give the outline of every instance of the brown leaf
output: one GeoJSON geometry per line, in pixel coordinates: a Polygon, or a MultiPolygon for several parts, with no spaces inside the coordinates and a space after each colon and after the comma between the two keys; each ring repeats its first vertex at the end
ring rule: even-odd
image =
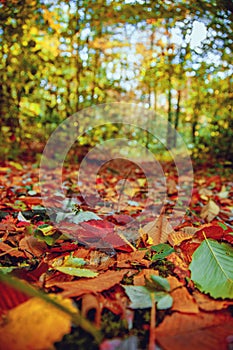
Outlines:
{"type": "Polygon", "coordinates": [[[206,219],[207,222],[211,222],[219,213],[220,209],[218,205],[212,200],[210,200],[202,209],[200,214],[201,218],[206,219]]]}
{"type": "Polygon", "coordinates": [[[213,299],[207,295],[201,293],[197,291],[194,291],[193,296],[197,303],[200,309],[204,311],[213,311],[225,309],[231,305],[233,305],[233,301],[229,300],[217,300],[213,299]]]}
{"type": "Polygon", "coordinates": [[[128,270],[114,271],[110,270],[96,277],[91,279],[81,278],[79,280],[70,282],[57,282],[55,281],[54,285],[62,289],[63,289],[62,295],[65,297],[77,297],[89,292],[96,293],[101,292],[110,288],[119,283],[128,270]]]}
{"type": "Polygon", "coordinates": [[[226,337],[232,334],[233,324],[233,320],[229,313],[210,313],[212,314],[202,313],[191,315],[176,313],[166,317],[156,330],[156,338],[160,346],[165,350],[179,350],[183,349],[196,350],[227,350],[227,344],[226,337]]]}
{"type": "Polygon", "coordinates": [[[174,311],[178,311],[182,313],[198,314],[199,310],[198,306],[195,300],[189,293],[186,287],[184,287],[182,283],[178,281],[179,280],[172,276],[169,276],[168,279],[169,282],[171,287],[171,296],[173,297],[173,301],[172,310],[174,311]]]}
{"type": "Polygon", "coordinates": [[[133,279],[134,283],[134,285],[139,286],[144,286],[145,284],[145,278],[149,279],[151,275],[159,275],[158,271],[151,269],[145,269],[140,272],[138,273],[140,274],[135,275],[133,279]]]}
{"type": "Polygon", "coordinates": [[[89,311],[94,310],[95,312],[95,320],[94,322],[96,327],[99,328],[100,326],[101,318],[101,314],[102,308],[100,304],[100,302],[97,296],[90,293],[86,294],[85,294],[82,299],[82,307],[81,312],[82,310],[82,314],[86,319],[88,316],[89,311]]]}
{"type": "Polygon", "coordinates": [[[19,248],[24,251],[25,255],[30,258],[33,256],[38,257],[39,257],[46,252],[47,246],[45,242],[39,242],[35,237],[31,236],[27,236],[23,238],[22,238],[19,243],[19,248]]]}
{"type": "Polygon", "coordinates": [[[139,232],[141,236],[146,234],[152,240],[153,244],[165,243],[166,242],[168,237],[173,231],[173,229],[167,220],[163,215],[159,215],[161,216],[155,221],[150,222],[143,227],[144,228],[139,229],[139,232]]]}
{"type": "Polygon", "coordinates": [[[185,280],[188,277],[190,277],[189,267],[187,263],[180,258],[177,253],[173,252],[167,258],[167,260],[173,263],[175,267],[174,269],[174,273],[176,273],[181,280],[185,280]]]}
{"type": "Polygon", "coordinates": [[[131,267],[131,264],[135,264],[135,263],[145,266],[145,264],[150,263],[148,260],[143,259],[145,255],[146,251],[140,250],[129,253],[118,253],[117,256],[117,267],[124,268],[124,267],[129,268],[131,267]]]}
{"type": "MultiPolygon", "coordinates": [[[[1,340],[0,349],[15,350],[39,350],[50,349],[56,341],[60,341],[64,335],[70,332],[71,328],[71,317],[53,306],[38,298],[32,298],[9,311],[5,318],[2,322],[0,330],[0,338],[1,340]]],[[[67,307],[71,308],[71,300],[62,301],[67,307]]]]}
{"type": "Polygon", "coordinates": [[[5,217],[0,223],[0,233],[1,231],[3,232],[7,231],[8,232],[12,232],[16,231],[16,225],[17,219],[13,218],[14,217],[9,215],[5,217]]]}
{"type": "Polygon", "coordinates": [[[12,247],[9,245],[3,242],[0,242],[0,251],[2,251],[1,255],[5,254],[9,254],[10,256],[26,258],[26,256],[24,252],[19,251],[17,247],[12,247]]]}

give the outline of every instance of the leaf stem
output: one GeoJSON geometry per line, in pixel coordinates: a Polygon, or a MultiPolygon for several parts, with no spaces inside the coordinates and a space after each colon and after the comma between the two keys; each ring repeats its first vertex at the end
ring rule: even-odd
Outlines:
{"type": "Polygon", "coordinates": [[[155,337],[156,319],[156,306],[154,293],[153,292],[149,295],[151,296],[152,305],[151,309],[150,326],[150,330],[149,343],[148,350],[155,350],[155,337]]]}

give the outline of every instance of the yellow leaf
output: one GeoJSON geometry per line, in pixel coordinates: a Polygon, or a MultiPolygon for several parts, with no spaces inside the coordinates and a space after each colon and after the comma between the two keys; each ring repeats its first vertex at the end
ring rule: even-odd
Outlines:
{"type": "MultiPolygon", "coordinates": [[[[71,317],[62,311],[42,300],[38,298],[32,298],[9,311],[2,322],[0,329],[0,349],[15,350],[38,350],[53,349],[54,342],[60,341],[64,335],[70,333],[71,327],[71,317]]],[[[63,299],[60,303],[70,309],[74,309],[69,299],[63,299]]]]}

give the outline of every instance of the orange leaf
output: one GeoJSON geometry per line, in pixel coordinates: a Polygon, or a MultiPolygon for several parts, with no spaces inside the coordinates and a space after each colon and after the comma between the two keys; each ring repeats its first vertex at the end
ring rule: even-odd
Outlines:
{"type": "Polygon", "coordinates": [[[160,346],[165,350],[178,350],[182,349],[197,350],[214,350],[216,349],[227,350],[227,343],[226,338],[232,334],[233,324],[233,320],[229,313],[201,313],[193,315],[189,315],[177,313],[172,314],[171,316],[167,316],[164,321],[160,324],[156,330],[156,338],[160,346]]]}
{"type": "Polygon", "coordinates": [[[201,293],[197,291],[194,291],[193,295],[200,309],[204,311],[213,311],[225,309],[231,305],[233,305],[233,301],[227,300],[217,300],[213,299],[207,295],[201,293]]]}
{"type": "Polygon", "coordinates": [[[120,282],[128,270],[114,271],[110,270],[96,277],[91,279],[81,278],[79,280],[70,282],[57,282],[53,283],[58,287],[63,289],[62,295],[65,297],[77,297],[89,292],[95,293],[100,292],[107,290],[120,282]]]}

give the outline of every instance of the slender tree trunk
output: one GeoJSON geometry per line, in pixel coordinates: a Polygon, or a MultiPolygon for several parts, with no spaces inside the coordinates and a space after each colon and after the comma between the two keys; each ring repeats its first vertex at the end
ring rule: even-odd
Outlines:
{"type": "Polygon", "coordinates": [[[178,128],[179,123],[180,111],[181,94],[181,90],[178,90],[177,93],[177,101],[175,117],[174,126],[175,130],[174,131],[173,143],[173,147],[176,147],[177,139],[177,134],[176,132],[178,128]]]}
{"type": "Polygon", "coordinates": [[[172,145],[172,90],[171,92],[172,88],[171,75],[171,71],[169,68],[169,72],[168,89],[168,117],[167,134],[167,148],[170,149],[171,149],[172,145]]]}

